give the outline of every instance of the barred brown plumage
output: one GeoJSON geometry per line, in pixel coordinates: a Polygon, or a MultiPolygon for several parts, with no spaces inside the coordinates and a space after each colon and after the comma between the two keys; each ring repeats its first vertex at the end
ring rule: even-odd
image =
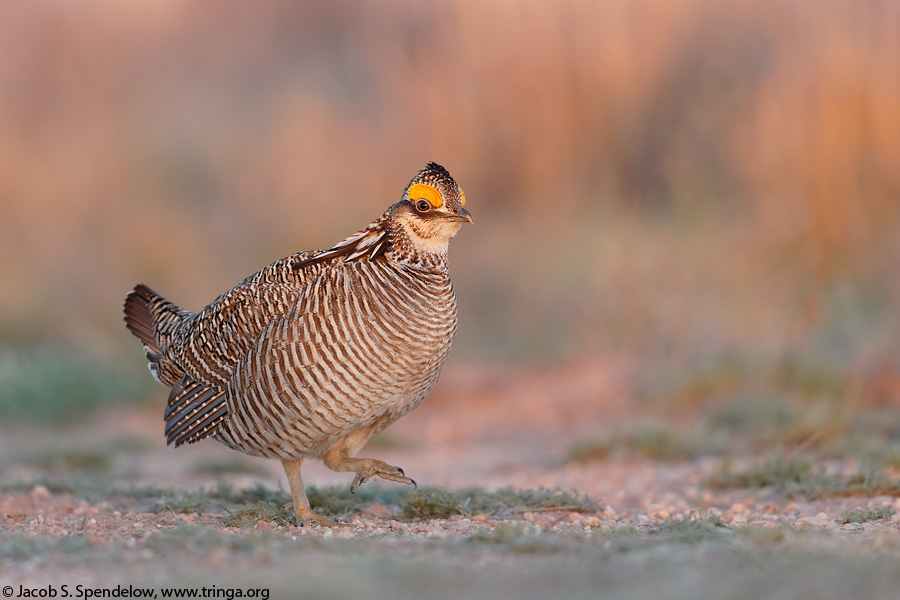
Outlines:
{"type": "Polygon", "coordinates": [[[437,381],[456,332],[457,306],[447,267],[447,244],[464,222],[473,222],[462,192],[445,168],[430,162],[412,180],[399,200],[373,223],[329,249],[295,253],[260,270],[195,314],[181,309],[142,284],[126,295],[125,325],[141,340],[153,376],[171,388],[165,412],[167,442],[176,446],[210,437],[238,451],[282,461],[291,487],[297,519],[334,523],[311,512],[299,472],[303,458],[320,458],[332,470],[356,472],[350,491],[373,476],[414,485],[401,469],[378,460],[353,457],[371,437],[419,405],[437,381]]]}

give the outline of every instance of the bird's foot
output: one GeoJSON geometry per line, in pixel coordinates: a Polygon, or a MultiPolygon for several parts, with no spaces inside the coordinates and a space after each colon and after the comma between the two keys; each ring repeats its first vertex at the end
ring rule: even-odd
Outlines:
{"type": "Polygon", "coordinates": [[[376,475],[380,478],[401,483],[409,484],[417,489],[417,484],[412,478],[406,477],[403,469],[388,464],[382,461],[373,459],[367,459],[363,461],[362,466],[351,484],[351,494],[358,487],[376,475]]]}
{"type": "Polygon", "coordinates": [[[315,522],[325,526],[348,526],[348,523],[337,522],[321,516],[315,513],[307,506],[301,506],[294,510],[293,502],[289,502],[284,507],[294,512],[296,525],[302,527],[309,523],[315,522]]]}

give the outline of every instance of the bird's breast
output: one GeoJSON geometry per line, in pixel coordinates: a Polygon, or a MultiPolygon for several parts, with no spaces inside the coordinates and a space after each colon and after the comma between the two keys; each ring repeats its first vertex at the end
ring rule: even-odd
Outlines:
{"type": "Polygon", "coordinates": [[[256,454],[285,457],[316,453],[336,439],[377,421],[386,425],[415,408],[435,385],[456,331],[456,301],[446,272],[419,270],[384,261],[349,262],[326,271],[307,286],[292,309],[282,318],[271,322],[236,370],[229,386],[229,418],[220,438],[231,446],[256,454]]]}

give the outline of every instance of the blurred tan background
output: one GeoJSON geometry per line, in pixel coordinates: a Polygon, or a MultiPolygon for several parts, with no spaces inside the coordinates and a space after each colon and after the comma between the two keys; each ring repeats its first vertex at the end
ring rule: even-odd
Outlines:
{"type": "Polygon", "coordinates": [[[770,380],[777,393],[826,394],[841,402],[900,405],[900,4],[893,1],[662,0],[537,2],[504,0],[371,1],[366,2],[79,0],[5,3],[0,20],[0,390],[7,416],[27,400],[83,387],[85,397],[162,393],[148,384],[138,345],[121,325],[121,302],[129,287],[141,281],[194,311],[256,269],[296,250],[326,247],[371,221],[398,198],[409,178],[429,159],[444,164],[461,183],[476,221],[452,243],[451,264],[461,306],[460,330],[451,363],[484,365],[601,361],[624,365],[634,395],[699,399],[770,380]]]}

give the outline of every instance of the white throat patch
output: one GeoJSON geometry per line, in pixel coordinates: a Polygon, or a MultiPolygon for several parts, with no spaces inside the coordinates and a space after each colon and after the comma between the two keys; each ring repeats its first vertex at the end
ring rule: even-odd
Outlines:
{"type": "Polygon", "coordinates": [[[430,237],[423,237],[408,223],[403,223],[402,225],[416,249],[424,253],[441,254],[446,254],[448,250],[449,241],[460,229],[462,223],[450,221],[446,221],[433,224],[433,235],[430,237]]]}

